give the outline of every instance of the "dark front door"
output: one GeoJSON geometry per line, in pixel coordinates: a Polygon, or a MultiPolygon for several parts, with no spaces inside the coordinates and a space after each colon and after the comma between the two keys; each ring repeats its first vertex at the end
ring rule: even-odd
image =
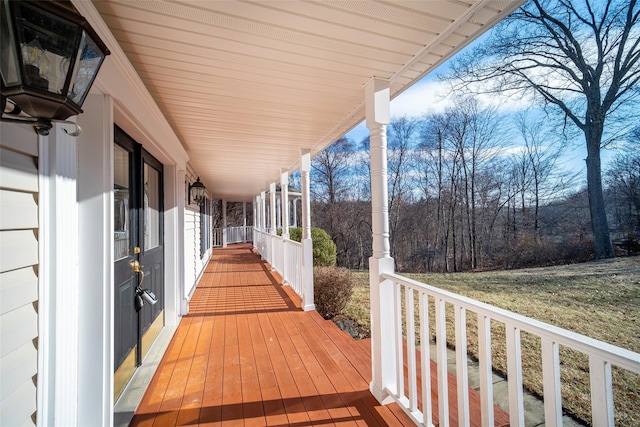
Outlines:
{"type": "Polygon", "coordinates": [[[131,138],[116,126],[115,131],[114,158],[114,340],[114,359],[115,371],[114,390],[116,399],[135,371],[163,324],[164,295],[163,241],[162,165],[131,138]],[[157,303],[151,305],[152,295],[156,297],[157,303]]]}

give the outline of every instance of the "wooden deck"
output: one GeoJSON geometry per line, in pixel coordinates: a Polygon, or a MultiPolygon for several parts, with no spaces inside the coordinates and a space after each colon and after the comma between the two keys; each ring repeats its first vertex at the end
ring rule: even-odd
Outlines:
{"type": "Polygon", "coordinates": [[[414,424],[396,404],[381,406],[368,391],[371,374],[370,343],[356,341],[314,312],[303,312],[299,307],[300,301],[288,287],[281,286],[278,276],[271,273],[268,265],[252,252],[250,245],[235,245],[226,249],[215,249],[213,256],[190,303],[190,313],[182,319],[173,339],[131,422],[131,426],[213,425],[278,426],[341,425],[400,426],[414,424]]]}

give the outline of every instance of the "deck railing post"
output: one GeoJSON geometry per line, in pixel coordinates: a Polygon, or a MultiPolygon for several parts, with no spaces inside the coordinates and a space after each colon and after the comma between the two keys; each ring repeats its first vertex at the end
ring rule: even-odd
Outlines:
{"type": "Polygon", "coordinates": [[[301,150],[301,165],[300,170],[301,174],[302,196],[302,266],[302,288],[303,310],[308,311],[315,310],[314,295],[313,270],[313,254],[311,234],[310,209],[310,176],[311,158],[309,150],[301,150]]]}
{"type": "Polygon", "coordinates": [[[393,283],[388,280],[381,280],[381,274],[394,272],[394,261],[390,256],[388,211],[387,168],[387,145],[386,126],[390,121],[389,96],[389,81],[373,77],[365,87],[366,125],[370,131],[371,181],[373,249],[373,256],[369,259],[370,279],[372,372],[371,392],[381,404],[393,402],[390,393],[396,393],[397,381],[395,372],[396,362],[396,341],[394,337],[393,305],[388,303],[393,300],[393,283]]]}

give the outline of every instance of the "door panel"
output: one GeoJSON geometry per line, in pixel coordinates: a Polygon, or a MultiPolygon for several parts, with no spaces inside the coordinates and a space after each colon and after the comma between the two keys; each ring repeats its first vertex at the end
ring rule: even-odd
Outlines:
{"type": "Polygon", "coordinates": [[[121,363],[125,360],[128,354],[134,349],[137,342],[136,331],[136,318],[133,303],[135,295],[135,288],[137,284],[131,277],[124,282],[119,284],[115,297],[115,306],[119,308],[119,314],[115,319],[115,354],[119,356],[114,360],[115,365],[119,367],[121,363]]]}
{"type": "Polygon", "coordinates": [[[152,330],[145,339],[145,349],[148,348],[164,323],[162,316],[164,305],[163,228],[162,165],[124,132],[115,127],[114,164],[114,327],[115,398],[117,398],[137,367],[141,364],[144,357],[142,339],[145,332],[152,330]],[[154,305],[146,302],[140,307],[137,303],[139,290],[147,290],[155,294],[157,301],[154,305]],[[140,267],[138,273],[134,268],[137,262],[140,267]]]}
{"type": "Polygon", "coordinates": [[[115,288],[114,297],[115,314],[114,319],[114,361],[116,369],[124,362],[130,352],[134,350],[137,341],[135,331],[137,327],[135,312],[133,308],[137,278],[132,275],[133,249],[135,241],[135,228],[133,204],[134,195],[132,185],[135,181],[133,171],[134,145],[120,140],[114,147],[114,284],[115,288]]]}
{"type": "MultiPolygon", "coordinates": [[[[163,313],[164,305],[164,274],[163,261],[164,256],[163,247],[163,214],[162,197],[163,192],[162,183],[162,165],[143,149],[142,153],[143,167],[142,173],[143,191],[143,205],[142,214],[145,218],[142,222],[143,242],[140,259],[145,275],[145,282],[142,286],[154,293],[159,302],[154,305],[148,305],[141,311],[142,327],[142,335],[146,334],[159,316],[163,313]]],[[[142,346],[141,351],[144,358],[147,346],[142,346]]]]}

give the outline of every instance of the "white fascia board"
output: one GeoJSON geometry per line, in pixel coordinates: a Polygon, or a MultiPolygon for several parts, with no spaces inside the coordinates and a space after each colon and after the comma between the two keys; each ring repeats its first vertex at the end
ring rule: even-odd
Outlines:
{"type": "Polygon", "coordinates": [[[144,145],[147,150],[164,164],[174,164],[179,168],[184,168],[189,160],[189,156],[182,144],[115,38],[91,1],[72,0],[73,4],[80,13],[89,23],[107,46],[111,53],[105,60],[94,83],[94,88],[105,94],[110,95],[114,102],[114,115],[118,124],[132,137],[144,145]]]}

